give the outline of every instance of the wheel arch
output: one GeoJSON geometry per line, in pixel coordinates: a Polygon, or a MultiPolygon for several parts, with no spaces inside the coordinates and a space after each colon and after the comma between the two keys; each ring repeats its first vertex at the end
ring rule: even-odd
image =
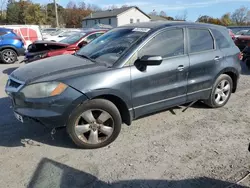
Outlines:
{"type": "Polygon", "coordinates": [[[128,125],[131,125],[133,117],[132,109],[130,110],[127,103],[120,97],[116,95],[112,94],[99,94],[101,95],[97,95],[90,99],[104,99],[109,101],[113,103],[118,109],[121,115],[122,121],[122,122],[128,125]]]}
{"type": "Polygon", "coordinates": [[[10,49],[15,51],[17,55],[19,55],[18,52],[18,51],[15,47],[10,45],[8,45],[0,47],[0,51],[2,51],[6,49],[10,49]]]}
{"type": "Polygon", "coordinates": [[[239,75],[238,71],[234,68],[226,68],[224,69],[218,73],[214,81],[214,83],[221,74],[225,74],[231,77],[231,78],[233,82],[233,86],[232,93],[235,93],[237,89],[239,75]]]}

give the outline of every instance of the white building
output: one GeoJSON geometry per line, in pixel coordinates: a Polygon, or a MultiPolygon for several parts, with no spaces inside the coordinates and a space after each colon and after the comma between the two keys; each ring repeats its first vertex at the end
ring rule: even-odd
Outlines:
{"type": "Polygon", "coordinates": [[[141,22],[146,22],[150,21],[150,17],[145,13],[137,7],[133,7],[135,6],[131,7],[127,7],[116,9],[104,11],[97,12],[93,13],[88,16],[84,18],[82,24],[83,28],[90,28],[96,25],[97,24],[111,25],[112,27],[116,27],[121,26],[127,24],[141,22]]]}

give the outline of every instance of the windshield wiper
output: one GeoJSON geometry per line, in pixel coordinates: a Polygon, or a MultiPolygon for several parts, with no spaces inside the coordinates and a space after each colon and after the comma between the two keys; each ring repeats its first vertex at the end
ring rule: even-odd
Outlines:
{"type": "Polygon", "coordinates": [[[80,56],[81,57],[89,60],[95,63],[97,62],[95,60],[91,58],[86,55],[75,53],[76,56],[80,56]]]}

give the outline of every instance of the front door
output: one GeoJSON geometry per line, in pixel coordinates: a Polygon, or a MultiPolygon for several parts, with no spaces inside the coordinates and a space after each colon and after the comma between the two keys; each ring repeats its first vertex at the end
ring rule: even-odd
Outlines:
{"type": "Polygon", "coordinates": [[[180,28],[164,30],[157,34],[143,46],[141,50],[136,54],[139,59],[145,55],[155,55],[160,56],[164,59],[161,64],[157,66],[147,66],[146,70],[142,71],[138,70],[136,66],[132,65],[131,68],[131,84],[132,98],[135,115],[135,118],[147,114],[154,112],[173,106],[183,103],[185,103],[186,99],[187,85],[187,76],[189,65],[189,59],[187,55],[185,50],[184,35],[184,30],[180,28]]]}

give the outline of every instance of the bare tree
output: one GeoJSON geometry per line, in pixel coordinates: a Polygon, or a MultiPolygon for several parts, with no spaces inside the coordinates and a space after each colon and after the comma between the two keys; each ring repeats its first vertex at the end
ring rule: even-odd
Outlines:
{"type": "Polygon", "coordinates": [[[2,20],[4,13],[4,6],[5,8],[7,4],[7,0],[0,0],[0,5],[1,3],[0,7],[1,11],[1,15],[0,16],[2,17],[0,17],[2,20]]]}
{"type": "Polygon", "coordinates": [[[148,14],[152,16],[157,16],[158,15],[157,11],[153,10],[153,11],[148,14]]]}
{"type": "Polygon", "coordinates": [[[162,11],[161,11],[159,15],[165,17],[167,16],[166,12],[162,11]]]}
{"type": "Polygon", "coordinates": [[[184,10],[182,14],[178,15],[175,16],[175,20],[184,21],[188,20],[187,19],[188,14],[187,10],[184,10]]]}
{"type": "Polygon", "coordinates": [[[250,14],[247,7],[242,6],[241,8],[235,10],[232,15],[232,20],[238,25],[243,25],[247,22],[248,16],[248,14],[250,14]]]}

